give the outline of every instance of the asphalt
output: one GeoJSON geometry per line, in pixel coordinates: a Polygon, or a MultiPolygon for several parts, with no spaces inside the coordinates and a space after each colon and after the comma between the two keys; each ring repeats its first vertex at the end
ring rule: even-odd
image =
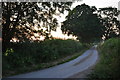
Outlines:
{"type": "Polygon", "coordinates": [[[81,72],[86,70],[90,67],[95,64],[98,58],[98,53],[96,49],[97,46],[96,45],[94,46],[90,49],[84,52],[82,55],[75,59],[69,62],[67,62],[63,64],[62,64],[52,67],[45,69],[32,72],[24,74],[17,75],[9,77],[10,78],[68,78],[73,75],[81,72]]]}

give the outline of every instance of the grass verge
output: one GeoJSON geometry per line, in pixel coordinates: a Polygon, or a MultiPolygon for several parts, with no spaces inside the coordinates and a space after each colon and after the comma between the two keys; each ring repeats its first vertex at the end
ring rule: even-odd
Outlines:
{"type": "Polygon", "coordinates": [[[115,80],[119,79],[120,75],[120,67],[119,69],[120,65],[120,61],[119,63],[120,59],[120,53],[119,55],[120,44],[120,39],[118,38],[112,38],[104,42],[104,44],[99,46],[98,49],[100,57],[100,61],[98,63],[95,67],[94,71],[87,77],[89,77],[88,80],[92,80],[105,79],[115,80]]]}

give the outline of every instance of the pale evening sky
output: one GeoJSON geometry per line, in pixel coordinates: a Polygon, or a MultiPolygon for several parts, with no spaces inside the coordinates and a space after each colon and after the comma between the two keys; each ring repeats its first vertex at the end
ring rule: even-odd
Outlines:
{"type": "Polygon", "coordinates": [[[120,0],[84,0],[82,1],[76,2],[73,4],[73,8],[76,4],[77,5],[84,3],[90,6],[96,6],[98,8],[109,7],[110,6],[118,8],[118,3],[120,0]]]}

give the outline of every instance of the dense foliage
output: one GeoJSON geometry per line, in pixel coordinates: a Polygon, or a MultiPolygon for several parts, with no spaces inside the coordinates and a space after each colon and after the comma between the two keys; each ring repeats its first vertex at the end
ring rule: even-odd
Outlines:
{"type": "Polygon", "coordinates": [[[120,34],[119,36],[120,32],[119,33],[120,29],[120,21],[118,21],[118,16],[120,13],[120,11],[117,10],[117,8],[109,7],[105,7],[107,8],[101,8],[98,10],[98,14],[105,29],[104,31],[104,35],[105,39],[108,39],[114,37],[120,37],[120,34]]]}
{"type": "Polygon", "coordinates": [[[104,39],[108,39],[114,37],[120,37],[119,35],[120,33],[119,34],[120,28],[120,21],[118,21],[117,17],[120,13],[117,9],[117,8],[110,7],[102,8],[101,8],[97,10],[97,8],[93,6],[89,6],[85,4],[80,5],[76,6],[73,10],[68,13],[70,14],[66,17],[66,21],[63,22],[62,30],[67,33],[72,33],[77,36],[78,36],[78,38],[81,42],[90,43],[88,42],[100,41],[104,36],[104,39]]]}
{"type": "Polygon", "coordinates": [[[56,40],[47,40],[43,42],[39,43],[14,43],[14,47],[10,49],[7,50],[3,56],[3,75],[5,75],[11,71],[18,70],[18,68],[24,69],[22,68],[27,67],[28,67],[36,65],[36,64],[41,65],[41,63],[44,63],[53,61],[68,55],[81,51],[86,46],[84,46],[80,43],[78,41],[70,40],[62,40],[56,39],[58,40],[54,39],[56,40]]]}
{"type": "Polygon", "coordinates": [[[114,78],[111,80],[116,79],[114,80],[119,79],[120,75],[120,67],[119,69],[120,65],[120,61],[119,63],[120,59],[120,53],[119,55],[120,49],[120,39],[118,38],[112,38],[106,41],[105,42],[104,44],[99,47],[100,49],[100,61],[96,66],[94,72],[90,75],[90,79],[93,80],[94,78],[97,79],[95,78],[100,79],[106,78],[104,79],[108,78],[111,79],[109,78],[114,78]]]}
{"type": "Polygon", "coordinates": [[[12,38],[16,38],[17,39],[21,42],[28,40],[32,40],[31,37],[32,36],[34,36],[34,33],[38,33],[39,35],[38,37],[41,36],[41,35],[47,37],[45,38],[49,38],[51,36],[50,33],[51,30],[56,30],[56,28],[58,24],[57,19],[52,15],[59,15],[59,14],[64,12],[64,10],[69,10],[70,6],[71,6],[71,2],[3,2],[2,5],[2,23],[3,45],[3,51],[7,50],[5,49],[9,47],[10,47],[10,41],[12,38]],[[58,13],[55,12],[58,11],[58,13]]]}
{"type": "Polygon", "coordinates": [[[91,7],[85,4],[81,4],[83,5],[79,5],[76,7],[71,11],[70,10],[68,17],[67,15],[67,20],[63,23],[64,25],[63,24],[62,29],[64,32],[73,33],[75,35],[77,35],[80,41],[83,42],[88,43],[93,42],[97,40],[99,41],[100,40],[102,36],[104,31],[103,28],[102,23],[101,23],[99,18],[98,17],[96,12],[95,14],[96,9],[95,7],[91,7]]]}

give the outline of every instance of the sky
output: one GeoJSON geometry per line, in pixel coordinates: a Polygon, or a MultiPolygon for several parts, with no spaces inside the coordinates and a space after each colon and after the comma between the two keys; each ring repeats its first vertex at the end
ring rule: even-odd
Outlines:
{"type": "Polygon", "coordinates": [[[84,3],[90,6],[96,6],[97,8],[101,8],[110,6],[118,8],[118,3],[120,0],[85,0],[77,2],[76,2],[71,6],[74,7],[77,5],[84,3]]]}

